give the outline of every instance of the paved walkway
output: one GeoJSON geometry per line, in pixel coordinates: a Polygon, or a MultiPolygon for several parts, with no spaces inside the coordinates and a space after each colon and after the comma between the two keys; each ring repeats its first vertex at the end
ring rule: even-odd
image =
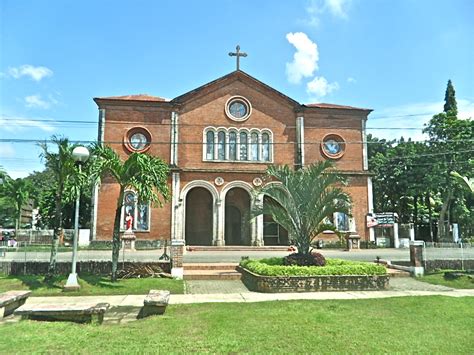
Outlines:
{"type": "MultiPolygon", "coordinates": [[[[254,302],[291,300],[374,299],[409,296],[426,296],[439,295],[453,297],[474,297],[474,289],[452,289],[448,287],[433,285],[410,278],[391,278],[389,290],[383,291],[359,291],[325,292],[287,293],[274,294],[251,292],[239,281],[207,281],[199,280],[186,282],[186,294],[171,294],[170,299],[170,304],[214,303],[219,302],[254,302]]],[[[72,304],[97,303],[108,302],[111,307],[106,313],[104,322],[112,324],[125,323],[135,321],[142,305],[145,295],[115,295],[113,296],[84,296],[30,297],[27,301],[27,305],[42,304],[72,304]]],[[[0,320],[0,324],[20,321],[20,317],[10,316],[0,320]]]]}

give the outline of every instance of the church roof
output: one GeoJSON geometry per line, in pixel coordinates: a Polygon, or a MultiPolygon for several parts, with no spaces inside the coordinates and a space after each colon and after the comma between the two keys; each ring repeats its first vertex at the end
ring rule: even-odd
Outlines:
{"type": "Polygon", "coordinates": [[[332,109],[346,109],[350,110],[369,111],[374,111],[371,109],[361,108],[350,106],[343,105],[339,105],[327,103],[310,103],[308,104],[304,104],[304,106],[312,108],[332,109]]]}
{"type": "Polygon", "coordinates": [[[106,97],[101,97],[96,99],[113,100],[134,101],[139,101],[158,102],[165,102],[170,101],[166,99],[161,97],[153,96],[146,94],[137,94],[135,95],[116,96],[106,97]]]}
{"type": "Polygon", "coordinates": [[[264,83],[243,71],[241,70],[236,70],[232,72],[212,81],[192,90],[177,97],[170,101],[173,102],[182,102],[191,97],[206,89],[217,86],[218,84],[227,80],[240,79],[252,81],[261,87],[265,88],[274,93],[281,98],[285,100],[291,104],[295,106],[301,105],[298,102],[277,90],[270,86],[264,83]]]}

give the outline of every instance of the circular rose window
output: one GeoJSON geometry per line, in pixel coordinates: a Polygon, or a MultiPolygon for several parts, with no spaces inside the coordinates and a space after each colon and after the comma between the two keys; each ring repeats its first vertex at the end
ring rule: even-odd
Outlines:
{"type": "Polygon", "coordinates": [[[136,127],[129,130],[126,134],[124,138],[124,143],[126,148],[131,152],[143,152],[147,151],[150,147],[151,141],[151,136],[150,132],[146,129],[142,127],[136,127]]]}
{"type": "Polygon", "coordinates": [[[252,110],[251,105],[249,101],[243,97],[239,96],[233,96],[226,102],[225,109],[226,115],[231,119],[235,121],[243,121],[247,120],[250,115],[252,110]]]}
{"type": "Polygon", "coordinates": [[[329,134],[324,137],[321,145],[321,149],[324,155],[328,158],[332,159],[336,159],[341,158],[345,151],[345,142],[341,136],[334,134],[329,134]]]}

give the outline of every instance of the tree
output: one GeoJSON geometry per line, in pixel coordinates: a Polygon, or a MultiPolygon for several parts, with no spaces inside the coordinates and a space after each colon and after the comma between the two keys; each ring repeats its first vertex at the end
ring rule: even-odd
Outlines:
{"type": "Polygon", "coordinates": [[[330,217],[336,212],[349,213],[350,201],[349,195],[336,185],[345,184],[345,179],[333,167],[329,161],[323,161],[295,171],[286,166],[270,166],[267,172],[268,178],[280,182],[280,184],[266,184],[257,192],[269,197],[268,202],[255,208],[253,215],[266,214],[271,215],[273,219],[288,231],[290,238],[298,248],[298,252],[305,255],[310,254],[310,244],[312,239],[325,230],[330,229],[334,230],[334,227],[326,223],[326,218],[330,217]]]}
{"type": "Polygon", "coordinates": [[[423,132],[428,134],[430,139],[428,144],[432,151],[437,153],[437,157],[432,168],[433,172],[436,176],[437,190],[440,195],[443,202],[439,213],[438,226],[438,240],[448,239],[448,228],[446,228],[446,219],[449,225],[450,210],[456,197],[456,187],[451,172],[456,171],[463,175],[467,175],[472,168],[466,162],[466,156],[472,151],[465,148],[470,146],[465,142],[471,142],[474,138],[474,123],[471,119],[462,120],[457,118],[457,107],[454,89],[451,81],[448,81],[445,97],[444,112],[433,116],[423,132]]]}
{"type": "Polygon", "coordinates": [[[164,201],[169,201],[169,190],[167,182],[169,171],[168,165],[160,159],[146,154],[138,153],[132,153],[124,163],[119,156],[111,147],[96,145],[93,150],[95,157],[92,166],[92,177],[97,178],[108,176],[112,177],[120,187],[116,207],[112,240],[113,240],[112,261],[112,281],[116,281],[120,244],[121,213],[124,201],[124,194],[126,189],[133,189],[137,194],[140,201],[145,202],[150,202],[161,207],[164,201]]]}
{"type": "Polygon", "coordinates": [[[444,111],[445,113],[452,112],[453,115],[457,115],[457,104],[455,96],[455,90],[450,79],[448,82],[445,94],[445,98],[444,111]]]}
{"type": "Polygon", "coordinates": [[[54,195],[55,211],[54,217],[53,236],[51,250],[50,261],[46,277],[46,281],[50,280],[54,275],[56,268],[58,247],[60,238],[63,232],[63,208],[65,200],[71,200],[73,196],[71,192],[72,188],[75,184],[73,177],[77,176],[78,172],[76,171],[75,164],[72,154],[74,146],[70,144],[68,139],[56,136],[52,136],[51,140],[57,149],[57,152],[50,151],[47,143],[39,144],[43,151],[41,157],[45,162],[46,167],[50,170],[54,178],[54,183],[52,187],[54,195]]]}
{"type": "Polygon", "coordinates": [[[30,199],[30,194],[32,191],[32,187],[30,183],[26,180],[21,178],[13,179],[6,173],[2,173],[2,186],[0,190],[0,197],[1,197],[13,203],[15,214],[15,227],[17,230],[22,226],[20,225],[21,219],[21,215],[22,207],[28,203],[30,199]]]}

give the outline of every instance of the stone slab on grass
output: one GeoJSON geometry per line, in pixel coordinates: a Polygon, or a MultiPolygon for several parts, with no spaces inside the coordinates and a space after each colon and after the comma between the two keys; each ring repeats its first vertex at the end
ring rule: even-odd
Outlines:
{"type": "Polygon", "coordinates": [[[170,295],[170,291],[166,290],[150,290],[150,291],[144,300],[144,305],[140,317],[146,317],[152,315],[163,315],[169,302],[170,295]]]}
{"type": "Polygon", "coordinates": [[[107,303],[80,303],[76,304],[44,304],[24,305],[16,310],[14,314],[22,317],[22,319],[38,320],[43,321],[68,321],[78,323],[92,323],[101,324],[103,321],[104,315],[110,305],[107,303]]]}
{"type": "Polygon", "coordinates": [[[13,313],[13,311],[24,304],[26,300],[30,295],[32,291],[7,291],[7,292],[0,294],[0,319],[13,313]]]}

